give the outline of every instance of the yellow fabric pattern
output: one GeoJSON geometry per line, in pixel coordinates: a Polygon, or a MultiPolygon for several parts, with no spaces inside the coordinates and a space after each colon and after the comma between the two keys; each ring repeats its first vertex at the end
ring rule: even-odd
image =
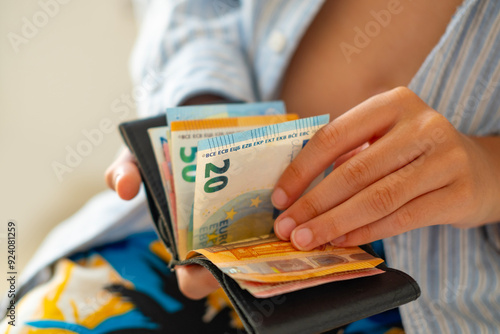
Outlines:
{"type": "MultiPolygon", "coordinates": [[[[107,319],[127,312],[134,308],[133,304],[103,289],[104,286],[115,283],[121,284],[132,289],[134,284],[121,278],[119,274],[99,255],[94,255],[86,261],[85,267],[64,258],[57,263],[54,275],[50,281],[32,291],[22,299],[18,306],[18,317],[24,321],[35,320],[48,320],[61,321],[81,325],[93,329],[107,319]]],[[[0,327],[0,332],[8,334],[19,334],[74,333],[74,331],[62,329],[40,329],[27,326],[7,326],[4,320],[0,327]]]]}

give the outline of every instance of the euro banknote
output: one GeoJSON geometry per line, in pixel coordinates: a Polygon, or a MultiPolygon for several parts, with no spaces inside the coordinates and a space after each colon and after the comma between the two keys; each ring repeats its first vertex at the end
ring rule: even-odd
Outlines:
{"type": "Polygon", "coordinates": [[[171,122],[170,127],[170,137],[172,157],[172,169],[174,177],[177,219],[177,226],[179,241],[178,245],[180,255],[184,256],[188,250],[192,249],[192,216],[195,188],[196,166],[196,156],[198,141],[204,138],[215,138],[215,137],[252,129],[266,125],[280,123],[297,119],[299,116],[292,114],[284,115],[250,116],[233,118],[188,120],[171,122]]]}
{"type": "Polygon", "coordinates": [[[240,280],[235,280],[241,288],[246,290],[254,296],[258,298],[269,298],[275,296],[316,286],[328,283],[364,277],[371,276],[385,272],[377,268],[369,268],[371,269],[366,269],[330,274],[328,275],[301,280],[273,283],[268,283],[240,280]]]}
{"type": "Polygon", "coordinates": [[[271,101],[267,102],[247,103],[212,104],[206,105],[198,105],[175,107],[166,109],[166,114],[167,126],[166,133],[170,148],[170,123],[175,121],[208,119],[221,118],[229,118],[249,116],[270,115],[282,115],[286,113],[286,110],[283,101],[271,101]]]}
{"type": "Polygon", "coordinates": [[[275,283],[302,280],[334,274],[343,273],[374,268],[381,263],[382,259],[374,257],[358,247],[335,247],[329,244],[325,244],[310,251],[300,251],[295,249],[290,242],[280,240],[274,235],[267,235],[241,241],[197,250],[189,254],[198,253],[203,255],[225,273],[236,280],[241,280],[268,283],[275,283]]]}
{"type": "Polygon", "coordinates": [[[198,155],[196,171],[195,194],[193,214],[193,248],[198,249],[272,233],[275,211],[270,198],[273,187],[284,170],[297,155],[310,138],[324,125],[329,121],[329,114],[264,127],[235,134],[201,140],[198,144],[198,155]]]}
{"type": "Polygon", "coordinates": [[[197,105],[168,108],[166,109],[167,131],[166,129],[168,143],[170,143],[170,123],[175,121],[208,119],[221,118],[229,118],[249,116],[270,115],[282,115],[286,113],[286,110],[283,101],[272,101],[268,102],[248,103],[213,104],[205,105],[197,105]]]}
{"type": "Polygon", "coordinates": [[[199,119],[216,118],[228,118],[248,116],[271,115],[285,114],[285,107],[283,101],[273,101],[269,102],[223,104],[219,104],[195,106],[186,106],[171,108],[167,108],[166,112],[167,122],[168,125],[174,121],[199,119]]]}
{"type": "MultiPolygon", "coordinates": [[[[285,114],[285,107],[283,101],[270,101],[272,102],[250,103],[220,104],[196,106],[186,106],[171,108],[167,108],[166,112],[167,120],[167,126],[160,129],[153,139],[151,138],[156,159],[159,167],[163,185],[167,198],[171,219],[174,225],[174,234],[177,242],[179,240],[179,232],[176,214],[177,207],[175,199],[175,185],[173,179],[173,173],[170,162],[172,157],[169,153],[172,151],[171,144],[171,139],[170,126],[171,121],[214,118],[237,117],[255,115],[279,115],[285,114]],[[165,176],[169,172],[170,185],[167,184],[165,176]],[[167,159],[168,170],[164,167],[165,159],[167,159]],[[163,158],[162,150],[165,154],[163,158]],[[160,139],[160,145],[157,143],[160,139]],[[161,140],[158,136],[162,136],[161,140]]],[[[180,246],[182,255],[187,252],[187,241],[180,242],[175,243],[180,246]]],[[[187,240],[185,234],[182,239],[187,240]]]]}
{"type": "Polygon", "coordinates": [[[167,126],[163,127],[149,128],[148,132],[159,171],[160,176],[169,209],[169,213],[172,224],[173,224],[174,236],[177,245],[179,240],[177,230],[176,203],[174,184],[167,135],[167,126]]]}

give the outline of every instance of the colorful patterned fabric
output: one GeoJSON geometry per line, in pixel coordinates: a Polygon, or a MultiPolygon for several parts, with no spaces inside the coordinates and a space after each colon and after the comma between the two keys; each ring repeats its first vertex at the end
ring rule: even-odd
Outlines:
{"type": "MultiPolygon", "coordinates": [[[[8,319],[3,319],[0,332],[7,334],[73,333],[90,334],[112,333],[116,334],[143,333],[244,333],[243,325],[221,288],[203,300],[197,301],[190,300],[183,296],[178,289],[176,275],[166,266],[171,257],[154,232],[144,232],[130,236],[121,241],[109,244],[57,261],[52,279],[31,291],[17,304],[18,320],[16,326],[7,326],[8,319]]],[[[349,325],[344,331],[345,334],[364,333],[393,333],[397,329],[401,330],[401,321],[397,309],[349,325]]]]}
{"type": "Polygon", "coordinates": [[[3,320],[0,332],[7,334],[80,333],[112,333],[116,334],[137,333],[235,333],[242,332],[242,325],[223,291],[219,290],[200,301],[189,300],[181,294],[178,288],[175,274],[167,266],[170,255],[158,240],[155,232],[145,232],[130,236],[124,240],[104,246],[56,262],[54,276],[46,283],[29,292],[17,305],[17,326],[7,326],[7,319],[3,320]]]}

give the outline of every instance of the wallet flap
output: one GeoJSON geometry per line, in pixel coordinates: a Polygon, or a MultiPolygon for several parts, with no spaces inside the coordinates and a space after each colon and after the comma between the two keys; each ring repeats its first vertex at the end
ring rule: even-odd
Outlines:
{"type": "Polygon", "coordinates": [[[330,283],[280,295],[269,298],[256,298],[246,291],[241,289],[238,284],[209,261],[202,257],[190,259],[189,262],[202,265],[211,271],[227,294],[243,322],[248,333],[257,333],[261,334],[270,333],[320,333],[344,326],[350,323],[397,307],[416,299],[420,294],[419,286],[411,277],[400,271],[389,268],[384,265],[377,267],[385,272],[377,275],[330,283]]]}

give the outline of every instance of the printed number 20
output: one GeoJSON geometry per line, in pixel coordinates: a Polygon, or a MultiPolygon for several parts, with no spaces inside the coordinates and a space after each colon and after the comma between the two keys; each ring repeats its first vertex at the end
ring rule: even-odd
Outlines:
{"type": "MultiPolygon", "coordinates": [[[[211,193],[216,192],[222,189],[227,185],[228,181],[227,176],[221,175],[209,179],[205,184],[203,189],[207,193],[211,193]]],[[[230,163],[229,159],[224,159],[224,167],[218,167],[211,163],[206,164],[205,171],[205,178],[209,178],[211,171],[217,174],[222,174],[226,172],[230,167],[230,163]]]]}

